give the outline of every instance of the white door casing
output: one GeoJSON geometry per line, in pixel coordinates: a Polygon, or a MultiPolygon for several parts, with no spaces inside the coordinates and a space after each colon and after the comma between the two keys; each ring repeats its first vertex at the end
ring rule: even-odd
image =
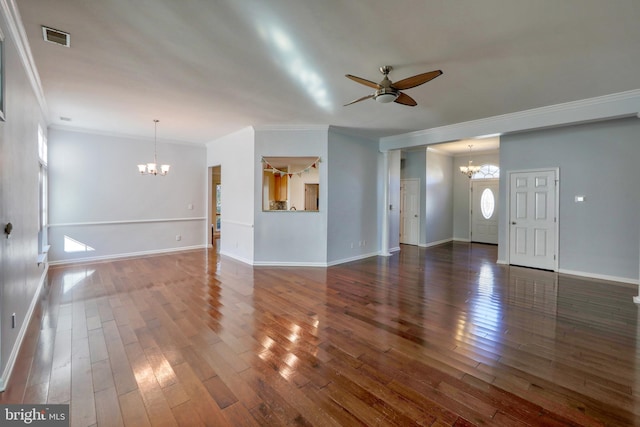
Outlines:
{"type": "Polygon", "coordinates": [[[400,203],[400,243],[407,244],[418,245],[419,241],[420,215],[420,196],[419,192],[420,186],[420,179],[405,179],[401,180],[400,203]]]}
{"type": "Polygon", "coordinates": [[[538,171],[511,172],[509,176],[509,264],[557,271],[558,236],[557,211],[558,182],[557,177],[557,170],[542,170],[538,171]]]}
{"type": "Polygon", "coordinates": [[[498,195],[499,179],[482,179],[480,180],[471,180],[471,237],[470,241],[483,243],[498,244],[498,195]]]}

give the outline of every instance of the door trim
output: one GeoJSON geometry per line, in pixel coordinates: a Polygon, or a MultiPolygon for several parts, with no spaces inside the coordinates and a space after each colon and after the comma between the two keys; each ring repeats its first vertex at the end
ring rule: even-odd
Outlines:
{"type": "Polygon", "coordinates": [[[554,249],[555,255],[553,271],[558,273],[560,256],[559,251],[559,232],[560,218],[559,214],[560,188],[560,167],[551,167],[549,168],[538,168],[530,169],[510,170],[505,173],[506,203],[504,206],[504,220],[502,221],[506,238],[504,243],[506,251],[505,252],[506,264],[511,266],[510,255],[510,243],[511,239],[509,221],[510,223],[511,189],[511,175],[517,173],[546,172],[554,172],[555,176],[555,210],[554,215],[556,219],[555,224],[555,234],[554,249]]]}

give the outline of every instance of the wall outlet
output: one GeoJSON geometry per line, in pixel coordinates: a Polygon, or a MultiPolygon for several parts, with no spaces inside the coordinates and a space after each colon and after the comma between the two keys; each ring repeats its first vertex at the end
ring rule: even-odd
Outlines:
{"type": "Polygon", "coordinates": [[[193,204],[189,203],[187,206],[188,211],[189,210],[193,210],[193,204]]]}
{"type": "Polygon", "coordinates": [[[181,239],[181,235],[176,235],[175,237],[176,241],[180,241],[181,239]]]}

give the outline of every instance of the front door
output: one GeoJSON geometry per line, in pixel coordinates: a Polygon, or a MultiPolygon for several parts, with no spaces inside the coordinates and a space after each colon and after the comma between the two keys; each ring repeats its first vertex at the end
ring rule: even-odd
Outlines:
{"type": "Polygon", "coordinates": [[[557,170],[545,170],[530,172],[518,172],[510,173],[509,178],[510,187],[509,196],[509,264],[551,270],[557,270],[557,212],[556,208],[557,186],[557,170]]]}
{"type": "Polygon", "coordinates": [[[498,187],[499,179],[483,179],[481,180],[471,180],[472,207],[471,212],[471,241],[483,243],[498,244],[498,187]]]}
{"type": "Polygon", "coordinates": [[[419,241],[420,209],[420,199],[419,195],[420,179],[406,179],[401,181],[401,191],[400,195],[401,199],[400,226],[400,243],[407,244],[418,245],[419,241]]]}

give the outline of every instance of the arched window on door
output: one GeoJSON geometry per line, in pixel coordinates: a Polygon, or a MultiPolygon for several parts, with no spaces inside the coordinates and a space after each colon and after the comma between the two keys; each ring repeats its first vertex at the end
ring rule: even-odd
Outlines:
{"type": "Polygon", "coordinates": [[[490,164],[485,164],[481,166],[480,170],[473,175],[471,179],[484,179],[499,178],[500,170],[498,166],[490,164]]]}

